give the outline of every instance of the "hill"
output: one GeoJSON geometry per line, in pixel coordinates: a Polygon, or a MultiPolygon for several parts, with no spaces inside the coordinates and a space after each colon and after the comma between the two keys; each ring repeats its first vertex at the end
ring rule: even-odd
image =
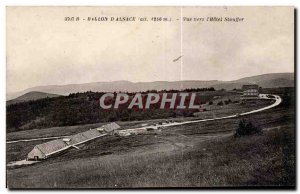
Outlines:
{"type": "Polygon", "coordinates": [[[31,92],[30,92],[16,98],[11,100],[7,101],[7,105],[13,104],[15,103],[28,101],[32,100],[36,100],[46,98],[48,98],[57,97],[61,95],[47,93],[35,91],[31,92]]]}
{"type": "Polygon", "coordinates": [[[55,85],[41,86],[30,88],[20,92],[10,93],[7,94],[7,99],[9,100],[30,92],[34,91],[38,91],[48,93],[63,95],[67,95],[71,93],[84,92],[88,91],[99,92],[116,92],[120,91],[137,92],[145,91],[150,90],[178,90],[190,88],[200,88],[213,87],[216,89],[225,89],[230,90],[236,88],[241,88],[243,84],[255,83],[264,88],[283,87],[294,87],[294,73],[272,73],[270,74],[266,74],[255,76],[248,77],[236,80],[230,81],[209,80],[207,81],[195,80],[173,81],[165,81],[143,82],[118,81],[108,82],[98,82],[79,84],[59,85],[55,85]]]}
{"type": "Polygon", "coordinates": [[[293,81],[294,79],[294,73],[272,73],[268,74],[264,74],[255,76],[247,77],[241,79],[235,80],[239,82],[243,82],[260,83],[264,83],[266,81],[278,79],[281,79],[293,81]]]}

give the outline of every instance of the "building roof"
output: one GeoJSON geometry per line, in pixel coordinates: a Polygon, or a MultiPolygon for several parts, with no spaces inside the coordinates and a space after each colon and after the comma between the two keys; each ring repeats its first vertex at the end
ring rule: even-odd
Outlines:
{"type": "Polygon", "coordinates": [[[249,85],[244,85],[242,86],[242,90],[256,89],[259,89],[259,86],[256,84],[247,84],[249,85]]]}
{"type": "Polygon", "coordinates": [[[83,134],[86,138],[91,139],[96,137],[102,134],[96,129],[91,129],[91,130],[83,132],[83,134]]]}
{"type": "MultiPolygon", "coordinates": [[[[103,134],[97,130],[97,127],[96,129],[92,129],[84,132],[73,135],[63,139],[59,139],[51,141],[41,144],[35,146],[35,148],[39,149],[40,151],[46,155],[55,152],[59,151],[65,148],[67,148],[73,145],[79,144],[95,138],[103,134]],[[67,139],[69,139],[69,141],[63,141],[67,139]]],[[[102,127],[106,132],[110,132],[114,130],[119,129],[120,127],[118,124],[114,123],[109,123],[111,124],[103,125],[102,127]]]]}
{"type": "Polygon", "coordinates": [[[80,142],[86,141],[88,139],[82,134],[84,133],[78,133],[80,134],[76,134],[72,136],[69,136],[70,140],[69,145],[81,143],[80,142]]]}
{"type": "Polygon", "coordinates": [[[37,148],[42,152],[47,155],[48,154],[58,151],[71,145],[77,144],[94,138],[102,134],[95,129],[91,129],[93,130],[86,131],[78,134],[73,135],[68,137],[68,139],[70,139],[68,143],[67,143],[63,140],[67,138],[61,139],[59,139],[51,141],[41,144],[35,146],[35,148],[37,148]]]}
{"type": "Polygon", "coordinates": [[[120,126],[114,122],[106,125],[104,125],[102,126],[106,132],[111,132],[120,128],[120,126]]]}
{"type": "Polygon", "coordinates": [[[68,146],[62,139],[59,139],[51,141],[41,144],[37,145],[34,147],[37,148],[42,152],[45,154],[49,154],[53,152],[57,151],[64,148],[68,146]]]}
{"type": "Polygon", "coordinates": [[[72,136],[69,136],[70,140],[69,146],[70,145],[77,144],[81,142],[88,141],[86,140],[92,139],[102,134],[96,129],[92,129],[81,133],[76,134],[72,136]]]}

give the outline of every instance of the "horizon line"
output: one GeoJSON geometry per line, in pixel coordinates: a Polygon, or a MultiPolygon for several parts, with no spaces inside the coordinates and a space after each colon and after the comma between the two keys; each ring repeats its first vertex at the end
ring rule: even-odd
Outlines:
{"type": "Polygon", "coordinates": [[[60,87],[60,86],[79,85],[97,83],[101,83],[120,82],[125,82],[138,83],[142,83],[161,82],[173,82],[192,81],[219,81],[228,82],[235,81],[246,78],[252,77],[265,75],[270,74],[278,74],[293,73],[294,75],[294,72],[279,72],[275,73],[266,73],[254,75],[247,76],[245,77],[241,77],[237,79],[229,80],[219,80],[215,79],[207,80],[197,80],[193,79],[189,80],[190,79],[180,80],[172,80],[174,81],[166,80],[162,80],[144,81],[139,81],[121,80],[103,81],[98,81],[79,83],[61,84],[56,84],[42,85],[38,85],[21,90],[11,92],[7,92],[7,87],[6,90],[6,94],[9,94],[22,92],[26,90],[38,87],[56,86],[60,87]]]}

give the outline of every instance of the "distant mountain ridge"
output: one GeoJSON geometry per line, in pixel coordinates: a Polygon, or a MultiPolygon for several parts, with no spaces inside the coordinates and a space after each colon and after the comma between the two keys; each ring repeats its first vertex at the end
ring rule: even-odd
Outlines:
{"type": "Polygon", "coordinates": [[[63,95],[67,95],[71,93],[90,91],[99,92],[116,92],[120,91],[137,92],[151,90],[168,90],[175,89],[177,90],[189,88],[200,88],[213,87],[216,89],[221,89],[223,88],[229,90],[236,88],[241,88],[245,84],[257,84],[263,88],[282,87],[294,87],[294,73],[269,73],[271,74],[266,74],[242,78],[237,80],[229,81],[210,80],[206,81],[196,80],[172,81],[165,81],[143,82],[118,81],[108,82],[97,82],[80,84],[58,85],[39,86],[27,89],[23,91],[7,94],[7,100],[15,98],[30,92],[36,91],[41,92],[52,94],[63,95]]]}

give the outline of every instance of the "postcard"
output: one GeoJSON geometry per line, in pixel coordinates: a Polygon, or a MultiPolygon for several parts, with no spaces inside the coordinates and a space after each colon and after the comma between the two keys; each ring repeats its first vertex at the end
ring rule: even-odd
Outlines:
{"type": "Polygon", "coordinates": [[[296,184],[295,151],[295,8],[290,6],[146,6],[140,7],[120,6],[7,6],[6,11],[6,184],[7,189],[99,189],[200,188],[210,189],[221,188],[270,188],[295,189],[296,184]]]}

